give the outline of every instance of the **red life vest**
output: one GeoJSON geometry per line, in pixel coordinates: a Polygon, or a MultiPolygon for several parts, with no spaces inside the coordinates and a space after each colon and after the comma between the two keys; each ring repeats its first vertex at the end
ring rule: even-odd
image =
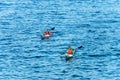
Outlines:
{"type": "Polygon", "coordinates": [[[45,35],[50,35],[50,33],[51,32],[47,31],[46,30],[45,35]]]}
{"type": "Polygon", "coordinates": [[[72,50],[70,48],[68,51],[69,56],[70,55],[72,55],[72,50]]]}

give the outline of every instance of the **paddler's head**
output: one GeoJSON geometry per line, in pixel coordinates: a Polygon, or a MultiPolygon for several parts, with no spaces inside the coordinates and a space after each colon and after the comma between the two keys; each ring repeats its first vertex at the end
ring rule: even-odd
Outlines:
{"type": "Polygon", "coordinates": [[[71,49],[71,46],[68,46],[68,49],[71,49]]]}
{"type": "Polygon", "coordinates": [[[48,31],[48,29],[45,30],[48,31]]]}

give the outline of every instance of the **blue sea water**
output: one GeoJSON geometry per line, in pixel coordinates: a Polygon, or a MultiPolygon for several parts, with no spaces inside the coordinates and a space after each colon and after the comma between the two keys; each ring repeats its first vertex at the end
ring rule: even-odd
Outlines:
{"type": "Polygon", "coordinates": [[[120,0],[0,0],[0,80],[120,80],[120,0]],[[65,61],[64,57],[61,57],[61,53],[65,52],[69,44],[74,48],[76,48],[82,44],[83,48],[77,50],[74,57],[71,61],[65,61]],[[52,30],[53,34],[54,35],[47,40],[41,40],[40,36],[46,29],[50,29],[55,26],[55,30],[52,30]]]}

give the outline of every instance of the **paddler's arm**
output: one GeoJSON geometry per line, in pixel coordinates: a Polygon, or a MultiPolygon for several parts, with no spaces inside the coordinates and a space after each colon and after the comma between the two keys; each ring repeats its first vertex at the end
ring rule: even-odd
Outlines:
{"type": "Polygon", "coordinates": [[[74,54],[76,50],[77,49],[73,49],[72,52],[74,54]]]}
{"type": "Polygon", "coordinates": [[[51,35],[52,35],[51,31],[50,34],[51,35]]]}

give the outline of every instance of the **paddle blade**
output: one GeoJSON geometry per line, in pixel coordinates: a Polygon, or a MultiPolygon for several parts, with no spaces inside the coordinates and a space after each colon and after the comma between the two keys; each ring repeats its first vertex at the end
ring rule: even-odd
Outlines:
{"type": "Polygon", "coordinates": [[[52,28],[50,29],[53,30],[56,28],[54,27],[52,28]]]}
{"type": "Polygon", "coordinates": [[[79,46],[78,48],[81,49],[79,48],[83,48],[83,46],[79,46]]]}
{"type": "Polygon", "coordinates": [[[61,53],[61,55],[64,55],[66,53],[61,53]]]}

